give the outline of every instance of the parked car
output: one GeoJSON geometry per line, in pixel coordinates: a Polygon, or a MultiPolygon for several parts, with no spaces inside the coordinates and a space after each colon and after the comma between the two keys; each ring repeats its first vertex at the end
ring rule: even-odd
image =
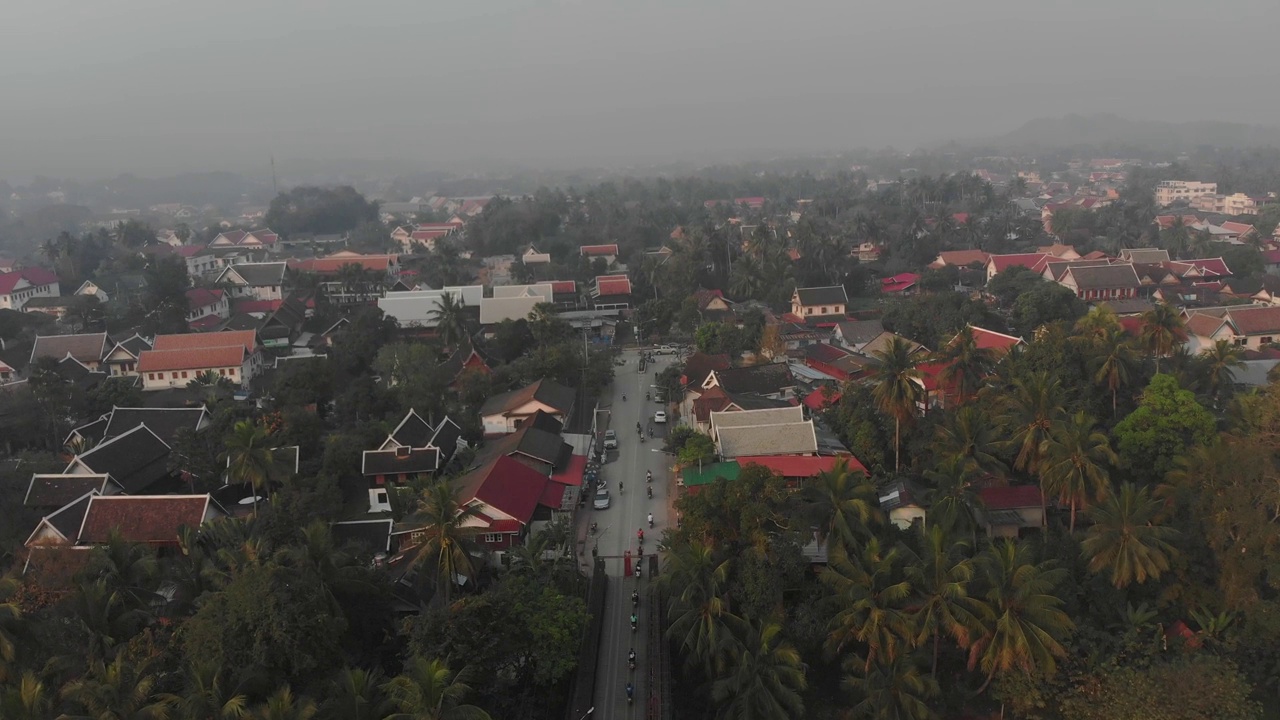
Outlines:
{"type": "Polygon", "coordinates": [[[595,494],[593,502],[593,508],[597,510],[609,509],[611,500],[609,491],[607,489],[601,488],[595,494]]]}
{"type": "Polygon", "coordinates": [[[606,431],[604,439],[604,449],[618,449],[618,442],[617,435],[615,430],[610,429],[606,431]]]}
{"type": "Polygon", "coordinates": [[[655,413],[653,419],[653,423],[665,424],[667,421],[667,416],[665,411],[660,410],[655,413]]]}
{"type": "Polygon", "coordinates": [[[652,353],[661,355],[676,354],[678,351],[678,347],[668,344],[656,346],[652,353]]]}

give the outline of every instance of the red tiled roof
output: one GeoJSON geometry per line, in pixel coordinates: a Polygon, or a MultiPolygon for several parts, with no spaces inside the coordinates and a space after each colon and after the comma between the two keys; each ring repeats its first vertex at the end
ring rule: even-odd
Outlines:
{"type": "Polygon", "coordinates": [[[1123,330],[1132,337],[1140,337],[1144,323],[1140,316],[1125,316],[1117,318],[1123,330]]]}
{"type": "Polygon", "coordinates": [[[1048,259],[1054,257],[1044,253],[1026,253],[1022,254],[991,255],[988,262],[993,264],[997,273],[1015,266],[1026,267],[1036,272],[1041,272],[1048,259]]]}
{"type": "Polygon", "coordinates": [[[189,307],[194,309],[216,304],[221,301],[224,294],[224,290],[218,289],[193,288],[186,291],[186,295],[189,307]]]}
{"type": "Polygon", "coordinates": [[[458,481],[460,488],[458,500],[461,505],[477,500],[525,524],[529,522],[548,482],[548,478],[529,467],[503,454],[491,462],[469,473],[458,481]]]}
{"type": "Polygon", "coordinates": [[[976,346],[982,349],[991,349],[1007,351],[1014,346],[1025,343],[1022,338],[1016,337],[974,326],[970,326],[976,346]]]}
{"type": "MultiPolygon", "coordinates": [[[[238,345],[231,346],[174,350],[150,350],[139,353],[138,373],[148,372],[186,370],[198,370],[239,367],[244,363],[245,348],[238,345]]],[[[223,333],[206,333],[205,337],[212,337],[223,333]]]]}
{"type": "Polygon", "coordinates": [[[208,495],[188,496],[115,496],[96,496],[91,499],[78,537],[81,543],[101,544],[108,541],[113,530],[118,532],[125,541],[136,543],[177,543],[180,526],[199,527],[204,519],[210,499],[208,495]]]}
{"type": "Polygon", "coordinates": [[[211,314],[192,321],[188,322],[188,328],[194,332],[206,332],[214,329],[224,322],[224,319],[215,314],[211,314]]]}
{"type": "Polygon", "coordinates": [[[618,253],[618,246],[615,244],[605,244],[603,245],[586,245],[580,246],[580,254],[589,256],[596,255],[612,255],[616,256],[618,253]]]}
{"type": "Polygon", "coordinates": [[[943,267],[949,265],[963,267],[976,262],[985,264],[991,256],[987,252],[976,249],[948,251],[940,252],[938,258],[929,266],[934,267],[943,267]]]}
{"type": "Polygon", "coordinates": [[[1222,223],[1220,227],[1238,234],[1242,235],[1254,230],[1254,226],[1244,223],[1231,221],[1227,221],[1222,223]]]}
{"type": "Polygon", "coordinates": [[[356,265],[368,270],[373,270],[387,272],[392,265],[398,262],[398,255],[358,255],[352,254],[309,259],[300,261],[291,261],[290,265],[300,271],[322,274],[337,274],[345,265],[356,265]]]}
{"type": "Polygon", "coordinates": [[[802,403],[811,410],[816,411],[822,410],[840,401],[841,395],[839,391],[827,386],[820,386],[805,397],[802,403]]]}
{"type": "Polygon", "coordinates": [[[855,470],[867,474],[865,466],[853,456],[794,456],[768,455],[739,457],[737,460],[740,466],[744,467],[749,464],[760,465],[784,477],[814,477],[823,472],[829,472],[841,461],[846,461],[850,470],[855,470]]]}
{"type": "Polygon", "coordinates": [[[460,220],[449,221],[451,222],[439,223],[417,223],[414,229],[418,231],[425,231],[430,232],[435,231],[452,232],[463,226],[464,223],[460,220]]]}
{"type": "Polygon", "coordinates": [[[631,285],[628,278],[624,277],[618,279],[598,280],[596,288],[599,296],[629,295],[632,291],[631,285]]]}
{"type": "Polygon", "coordinates": [[[237,314],[246,313],[269,313],[279,309],[283,302],[282,300],[270,300],[244,299],[233,302],[232,311],[237,314]]]}
{"type": "Polygon", "coordinates": [[[1197,259],[1182,261],[1176,261],[1182,264],[1192,266],[1198,269],[1206,276],[1230,276],[1231,272],[1223,259],[1219,258],[1211,258],[1197,259]]]}
{"type": "Polygon", "coordinates": [[[951,216],[954,222],[962,225],[967,224],[970,216],[969,213],[959,212],[955,213],[951,216]]]}
{"type": "Polygon", "coordinates": [[[185,258],[195,257],[200,255],[213,253],[205,246],[197,245],[184,245],[172,248],[171,252],[185,258]]]}
{"type": "Polygon", "coordinates": [[[46,285],[58,282],[58,276],[54,272],[38,266],[33,266],[17,271],[21,276],[34,286],[39,286],[46,285]]]}
{"type": "Polygon", "coordinates": [[[1265,250],[1261,254],[1262,259],[1265,264],[1280,264],[1280,249],[1265,250]]]}
{"type": "Polygon", "coordinates": [[[587,459],[585,455],[570,455],[567,465],[561,470],[552,474],[550,477],[554,482],[562,485],[581,486],[583,481],[587,459]]]}
{"type": "Polygon", "coordinates": [[[247,352],[252,352],[257,347],[257,332],[252,330],[219,332],[218,333],[157,335],[152,348],[157,351],[195,349],[206,349],[230,346],[243,346],[247,352]]]}
{"type": "Polygon", "coordinates": [[[681,381],[685,386],[691,383],[700,385],[711,371],[725,369],[731,366],[731,360],[727,354],[718,354],[712,355],[696,351],[685,360],[684,371],[681,381]]]}
{"type": "Polygon", "coordinates": [[[554,481],[550,481],[546,483],[541,496],[538,501],[538,504],[552,509],[559,510],[563,504],[566,485],[554,481]]]}
{"type": "Polygon", "coordinates": [[[1023,508],[1042,507],[1042,499],[1039,487],[1032,485],[1023,485],[1021,486],[995,487],[982,488],[979,492],[981,500],[986,508],[992,510],[1009,510],[1023,508]]]}
{"type": "Polygon", "coordinates": [[[437,239],[445,236],[449,234],[450,230],[416,230],[409,234],[412,240],[425,241],[437,239]]]}
{"type": "Polygon", "coordinates": [[[576,293],[576,282],[572,280],[558,280],[550,282],[553,294],[569,294],[576,293]]]}
{"type": "Polygon", "coordinates": [[[1227,314],[1232,324],[1243,334],[1249,335],[1270,332],[1280,331],[1280,307],[1268,306],[1238,306],[1230,309],[1227,314]]]}
{"type": "Polygon", "coordinates": [[[21,272],[17,271],[0,274],[0,294],[6,295],[11,293],[17,285],[19,281],[24,280],[21,272]]]}
{"type": "Polygon", "coordinates": [[[902,292],[914,286],[920,280],[920,275],[913,273],[902,273],[888,278],[881,278],[881,291],[884,293],[895,293],[902,292]]]}

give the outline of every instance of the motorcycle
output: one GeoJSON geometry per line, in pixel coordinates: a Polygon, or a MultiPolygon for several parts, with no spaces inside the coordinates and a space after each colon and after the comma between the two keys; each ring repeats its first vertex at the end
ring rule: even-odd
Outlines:
{"type": "Polygon", "coordinates": [[[650,528],[652,529],[654,525],[653,514],[649,512],[648,517],[648,523],[650,528]]]}
{"type": "Polygon", "coordinates": [[[646,482],[649,483],[652,481],[652,473],[651,471],[647,471],[646,478],[646,482]]]}
{"type": "Polygon", "coordinates": [[[622,394],[622,400],[625,402],[627,398],[626,397],[626,393],[622,394]]]}
{"type": "Polygon", "coordinates": [[[630,619],[631,623],[631,628],[633,632],[637,632],[638,618],[633,612],[633,614],[630,619]]]}
{"type": "Polygon", "coordinates": [[[591,535],[595,535],[597,531],[598,526],[597,522],[593,521],[590,525],[589,529],[591,535]]]}
{"type": "Polygon", "coordinates": [[[639,599],[639,595],[637,591],[633,591],[632,596],[633,608],[638,607],[639,599]]]}
{"type": "Polygon", "coordinates": [[[647,487],[647,495],[649,499],[653,499],[653,492],[652,487],[647,487]]]}
{"type": "Polygon", "coordinates": [[[650,401],[650,394],[648,393],[646,393],[646,402],[650,401]]]}
{"type": "Polygon", "coordinates": [[[640,437],[640,442],[643,443],[645,442],[645,438],[642,434],[640,437]]]}
{"type": "Polygon", "coordinates": [[[642,577],[641,564],[637,563],[634,571],[636,579],[638,580],[642,577]]]}
{"type": "Polygon", "coordinates": [[[636,667],[636,654],[634,650],[631,650],[628,657],[629,670],[634,671],[636,667]]]}
{"type": "Polygon", "coordinates": [[[628,682],[626,686],[627,701],[629,705],[633,703],[633,688],[632,684],[628,682]]]}
{"type": "Polygon", "coordinates": [[[637,530],[637,538],[640,543],[643,543],[644,539],[644,535],[643,528],[637,530]]]}

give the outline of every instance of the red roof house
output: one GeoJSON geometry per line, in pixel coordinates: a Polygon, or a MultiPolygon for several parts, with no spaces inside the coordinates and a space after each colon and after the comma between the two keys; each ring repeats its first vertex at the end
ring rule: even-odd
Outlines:
{"type": "Polygon", "coordinates": [[[461,526],[474,532],[480,544],[489,550],[500,550],[512,547],[522,539],[549,482],[548,477],[507,455],[502,455],[457,480],[457,501],[465,516],[461,526]]]}
{"type": "Polygon", "coordinates": [[[1045,265],[1052,259],[1057,260],[1053,256],[1046,253],[1025,253],[1021,254],[990,255],[987,264],[987,277],[988,281],[998,273],[1009,268],[1017,266],[1025,267],[1038,274],[1043,272],[1045,265]]]}
{"type": "Polygon", "coordinates": [[[914,290],[920,279],[920,275],[915,273],[901,273],[890,277],[881,279],[881,292],[884,294],[908,294],[914,290]]]}

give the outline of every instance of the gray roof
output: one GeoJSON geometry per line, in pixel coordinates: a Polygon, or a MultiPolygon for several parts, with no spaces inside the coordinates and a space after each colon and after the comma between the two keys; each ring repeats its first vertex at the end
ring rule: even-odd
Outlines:
{"type": "Polygon", "coordinates": [[[242,263],[229,266],[218,277],[219,282],[226,280],[228,273],[235,272],[248,286],[271,286],[282,285],[285,276],[286,262],[268,262],[266,263],[242,263]]]}
{"type": "Polygon", "coordinates": [[[566,414],[573,408],[576,391],[551,380],[543,379],[522,388],[491,397],[481,406],[480,415],[485,416],[506,412],[535,400],[554,409],[566,414]]]}
{"type": "Polygon", "coordinates": [[[107,333],[99,333],[46,336],[37,336],[30,357],[31,362],[43,357],[51,357],[58,360],[65,358],[68,354],[82,363],[95,363],[101,360],[111,347],[107,333]]]}
{"type": "Polygon", "coordinates": [[[340,547],[346,545],[353,545],[371,552],[389,552],[392,528],[394,524],[392,518],[380,518],[378,519],[335,522],[331,527],[331,535],[335,544],[340,547]]]}
{"type": "Polygon", "coordinates": [[[869,342],[862,348],[861,353],[869,357],[873,357],[875,352],[882,352],[886,350],[890,342],[893,338],[898,337],[902,339],[907,343],[911,353],[925,349],[923,345],[907,338],[886,331],[876,338],[869,342]]]}
{"type": "Polygon", "coordinates": [[[412,409],[411,409],[391,434],[391,438],[399,445],[419,448],[427,446],[434,431],[428,423],[412,409]]]}
{"type": "Polygon", "coordinates": [[[796,383],[786,363],[772,363],[759,365],[715,370],[714,374],[719,384],[729,394],[754,393],[764,395],[780,393],[785,389],[795,387],[796,383]]]}
{"type": "Polygon", "coordinates": [[[1121,257],[1136,263],[1155,263],[1166,262],[1170,260],[1170,256],[1167,250],[1155,248],[1133,248],[1121,250],[1121,257]]]}
{"type": "Polygon", "coordinates": [[[52,526],[66,538],[74,543],[77,539],[91,500],[97,493],[88,492],[83,496],[53,513],[45,518],[52,526]]]}
{"type": "Polygon", "coordinates": [[[440,451],[436,448],[406,448],[402,447],[385,450],[364,451],[362,459],[362,475],[375,475],[417,474],[433,472],[439,467],[440,451]]]}
{"type": "Polygon", "coordinates": [[[848,321],[837,323],[837,329],[844,341],[851,345],[862,345],[874,339],[885,331],[880,319],[859,321],[848,321]]]}
{"type": "Polygon", "coordinates": [[[710,420],[713,431],[717,432],[722,429],[799,422],[804,421],[803,408],[799,405],[781,408],[732,411],[714,411],[710,413],[710,420]]]}
{"type": "Polygon", "coordinates": [[[718,431],[718,440],[721,457],[728,459],[750,455],[770,455],[777,454],[790,455],[813,454],[817,452],[817,442],[813,422],[805,422],[725,428],[718,431]]]}
{"type": "Polygon", "coordinates": [[[1140,298],[1127,298],[1123,299],[1108,300],[1097,304],[1110,308],[1117,316],[1136,315],[1144,313],[1154,307],[1153,303],[1148,300],[1140,298]]]}
{"type": "Polygon", "coordinates": [[[1079,289],[1137,288],[1141,285],[1135,270],[1131,264],[1125,263],[1114,265],[1091,267],[1073,267],[1069,271],[1079,289]]]}
{"type": "Polygon", "coordinates": [[[107,439],[87,452],[80,455],[72,462],[69,468],[79,462],[94,473],[107,474],[129,494],[136,494],[168,476],[167,461],[170,448],[144,424],[119,436],[107,439]]]}
{"type": "Polygon", "coordinates": [[[797,288],[796,292],[801,303],[806,306],[819,306],[824,305],[847,304],[847,294],[843,286],[834,286],[803,288],[797,288]]]}
{"type": "Polygon", "coordinates": [[[92,491],[103,492],[110,479],[106,475],[33,474],[23,505],[30,508],[61,508],[92,491]]]}
{"type": "Polygon", "coordinates": [[[178,431],[183,428],[195,431],[199,428],[206,415],[205,407],[189,408],[125,408],[115,407],[110,414],[104,433],[104,439],[122,435],[140,425],[145,425],[160,439],[171,447],[178,431]]]}

